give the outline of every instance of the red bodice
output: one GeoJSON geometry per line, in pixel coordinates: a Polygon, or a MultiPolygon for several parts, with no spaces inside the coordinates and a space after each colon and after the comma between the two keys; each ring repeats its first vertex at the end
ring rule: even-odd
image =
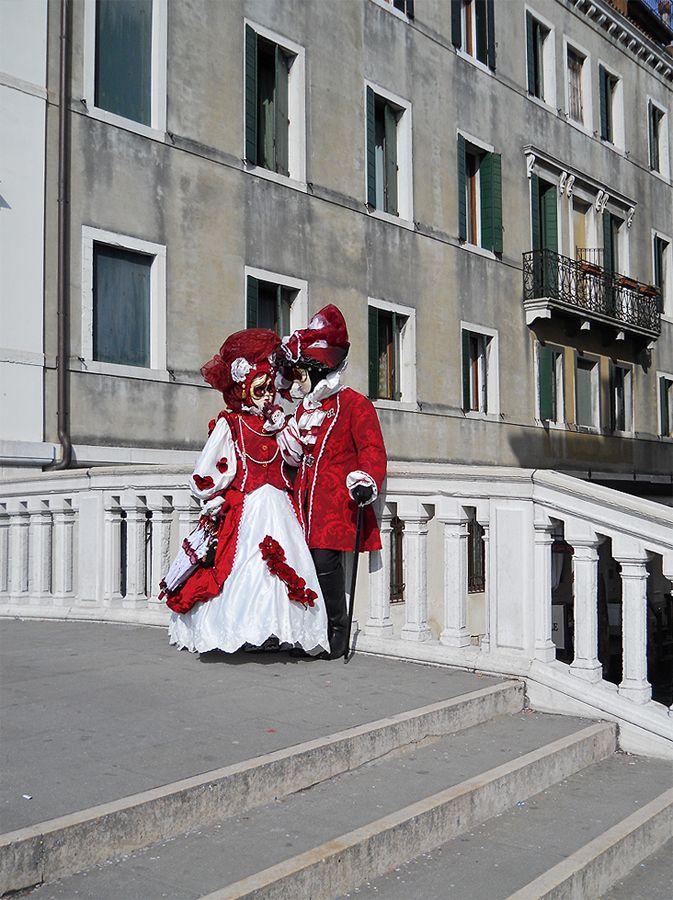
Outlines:
{"type": "Polygon", "coordinates": [[[291,484],[284,478],[282,458],[274,435],[265,434],[262,429],[262,419],[258,416],[242,413],[240,414],[229,414],[228,418],[237,453],[237,469],[236,474],[229,487],[244,493],[250,493],[264,484],[269,484],[282,490],[291,490],[291,484]]]}

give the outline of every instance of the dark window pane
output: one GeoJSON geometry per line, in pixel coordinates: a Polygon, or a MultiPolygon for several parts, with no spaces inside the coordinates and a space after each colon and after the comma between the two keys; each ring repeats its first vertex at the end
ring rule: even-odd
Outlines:
{"type": "Polygon", "coordinates": [[[152,27],[152,0],[96,0],[95,89],[95,106],[147,125],[151,124],[151,49],[152,27]]]}
{"type": "Polygon", "coordinates": [[[379,362],[378,397],[382,399],[394,399],[394,368],[395,364],[394,353],[394,340],[393,317],[391,313],[379,311],[378,332],[378,358],[379,362]]]}
{"type": "Polygon", "coordinates": [[[279,336],[290,333],[290,309],[297,292],[289,288],[270,282],[258,281],[258,312],[257,327],[274,330],[279,336]]]}
{"type": "Polygon", "coordinates": [[[94,249],[93,314],[93,355],[95,360],[113,363],[146,367],[150,367],[150,276],[153,257],[104,245],[96,244],[94,249]]]}
{"type": "Polygon", "coordinates": [[[257,77],[258,91],[258,136],[257,153],[258,165],[274,170],[274,103],[275,81],[275,58],[274,45],[260,39],[258,43],[258,73],[257,77]]]}

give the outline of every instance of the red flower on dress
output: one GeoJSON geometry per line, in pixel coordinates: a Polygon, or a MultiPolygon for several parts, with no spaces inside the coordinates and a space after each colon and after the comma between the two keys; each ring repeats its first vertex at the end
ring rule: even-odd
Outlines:
{"type": "Polygon", "coordinates": [[[286,555],[280,544],[268,534],[259,545],[260,550],[270,572],[281,580],[287,587],[289,599],[300,603],[305,606],[313,607],[317,598],[317,593],[306,586],[306,582],[286,561],[286,555]]]}
{"type": "Polygon", "coordinates": [[[228,468],[228,461],[226,457],[222,457],[216,464],[217,470],[221,473],[225,473],[228,468]]]}
{"type": "Polygon", "coordinates": [[[214,418],[209,421],[208,426],[208,435],[209,437],[212,433],[216,425],[216,418],[215,420],[214,418]]]}
{"type": "Polygon", "coordinates": [[[212,476],[200,476],[199,474],[195,474],[192,476],[195,484],[198,490],[205,490],[214,487],[214,482],[212,476]]]}

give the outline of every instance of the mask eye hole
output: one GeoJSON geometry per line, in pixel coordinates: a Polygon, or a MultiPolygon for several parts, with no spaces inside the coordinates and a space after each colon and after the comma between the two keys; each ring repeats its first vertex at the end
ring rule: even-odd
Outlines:
{"type": "Polygon", "coordinates": [[[265,394],[270,392],[271,388],[271,379],[267,376],[264,380],[257,384],[253,383],[251,387],[251,395],[254,399],[258,400],[263,398],[265,394]]]}

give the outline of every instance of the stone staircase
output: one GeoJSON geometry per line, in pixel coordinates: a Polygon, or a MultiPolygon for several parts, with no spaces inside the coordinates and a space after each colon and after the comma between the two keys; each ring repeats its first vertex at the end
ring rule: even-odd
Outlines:
{"type": "Polygon", "coordinates": [[[494,900],[498,898],[598,898],[615,888],[614,898],[651,858],[655,884],[673,883],[673,863],[665,845],[673,832],[673,768],[670,762],[618,753],[616,725],[528,710],[521,681],[504,681],[408,711],[4,835],[0,840],[1,891],[23,890],[35,898],[154,900],[160,898],[334,898],[339,896],[449,898],[460,900],[494,900]]]}

